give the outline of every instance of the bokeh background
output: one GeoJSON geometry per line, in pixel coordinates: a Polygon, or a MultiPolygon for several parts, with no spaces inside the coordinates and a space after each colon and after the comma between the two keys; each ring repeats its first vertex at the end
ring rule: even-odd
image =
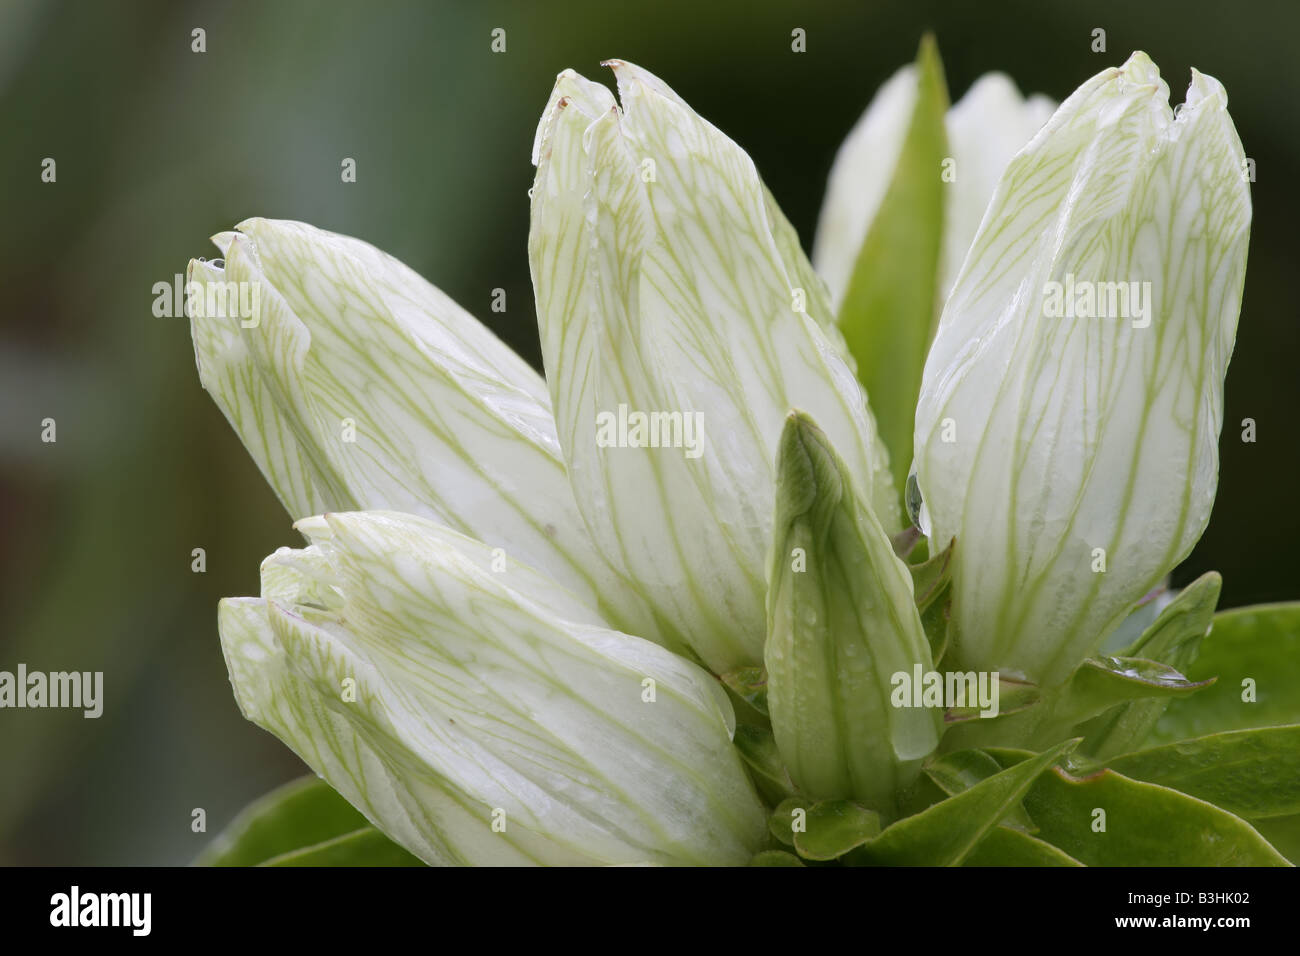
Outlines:
{"type": "Polygon", "coordinates": [[[299,1],[111,3],[0,1],[0,443],[0,669],[105,671],[105,715],[88,721],[75,711],[0,711],[0,864],[183,864],[250,799],[305,770],[285,747],[240,717],[228,685],[214,621],[219,596],[257,593],[259,560],[279,546],[299,544],[286,516],[197,380],[186,320],[153,316],[153,285],[183,272],[189,257],[216,254],[205,238],[251,215],[300,219],[365,239],[403,259],[484,320],[536,365],[539,361],[526,251],[531,136],[556,72],[568,66],[598,77],[600,59],[623,56],[661,75],[698,110],[747,148],[808,246],[834,151],[881,81],[912,57],[923,30],[936,32],[954,100],[983,72],[998,69],[1057,100],[1137,47],[1152,54],[1180,102],[1193,65],[1223,80],[1247,154],[1256,160],[1255,220],[1240,331],[1228,381],[1221,486],[1212,524],[1175,583],[1214,567],[1224,572],[1223,606],[1299,597],[1296,485],[1300,339],[1296,305],[1300,74],[1294,61],[1300,4],[1109,0],[928,3],[698,2],[332,3],[299,1]],[[1242,444],[1239,421],[1254,417],[1259,441],[1242,444]],[[340,182],[341,158],[356,158],[357,182],[340,182]],[[807,30],[807,53],[791,53],[792,28],[807,30]],[[507,313],[488,310],[495,287],[507,290],[507,313]],[[191,832],[192,809],[206,810],[208,834],[191,832]],[[1090,51],[1093,28],[1107,30],[1108,52],[1090,51]],[[506,53],[490,52],[492,28],[506,29],[506,53]],[[57,182],[40,182],[43,158],[57,160],[57,182]],[[57,443],[42,443],[40,422],[56,419],[57,443]],[[206,549],[207,573],[191,572],[193,548],[206,549]],[[193,28],[206,30],[206,53],[191,52],[193,28]]]}

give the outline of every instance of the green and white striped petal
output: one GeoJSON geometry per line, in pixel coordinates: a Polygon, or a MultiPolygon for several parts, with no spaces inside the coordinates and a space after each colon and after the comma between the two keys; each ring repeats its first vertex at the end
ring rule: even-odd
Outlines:
{"type": "Polygon", "coordinates": [[[1045,685],[1061,683],[1148,590],[1189,552],[1207,523],[1217,483],[1223,383],[1236,332],[1251,215],[1243,152],[1220,83],[1195,71],[1184,105],[1172,114],[1166,85],[1147,56],[1136,52],[1122,68],[1106,70],[1080,87],[1008,166],[950,297],[926,365],[916,422],[917,476],[933,541],[961,541],[954,577],[955,653],[964,667],[1019,672],[1045,685]]]}
{"type": "Polygon", "coordinates": [[[889,816],[896,812],[895,797],[939,741],[939,711],[893,706],[894,675],[932,670],[931,655],[915,600],[911,573],[894,552],[890,538],[855,488],[853,479],[825,435],[806,415],[791,413],[781,443],[767,609],[768,635],[765,651],[768,708],[781,759],[803,794],[819,799],[852,798],[889,816]]]}
{"type": "Polygon", "coordinates": [[[990,72],[980,77],[947,113],[945,124],[955,177],[945,190],[945,218],[939,280],[940,307],[951,290],[968,251],[976,236],[995,189],[1012,157],[1027,145],[1053,114],[1058,104],[1044,95],[1023,96],[1008,75],[990,72]]]}
{"type": "Polygon", "coordinates": [[[622,108],[608,90],[568,71],[560,75],[536,139],[530,253],[543,350],[560,439],[577,499],[593,537],[615,565],[624,566],[671,628],[716,672],[759,662],[764,638],[764,561],[770,529],[776,447],[786,413],[796,405],[814,414],[837,444],[873,502],[887,515],[894,509],[887,460],[860,389],[834,340],[823,330],[825,294],[819,282],[805,288],[811,274],[784,219],[770,216],[769,199],[749,157],[655,77],[627,63],[614,61],[622,108]],[[611,446],[601,426],[621,411],[627,414],[664,414],[700,426],[697,447],[640,447],[630,431],[611,446]]]}
{"type": "Polygon", "coordinates": [[[201,287],[191,323],[200,377],[294,518],[333,510],[390,509],[428,516],[504,550],[510,559],[536,566],[604,612],[610,622],[653,639],[658,634],[651,613],[618,572],[596,552],[579,516],[560,455],[546,389],[541,377],[467,312],[405,265],[363,242],[295,222],[251,219],[215,237],[225,262],[191,262],[190,279],[201,287]],[[215,299],[205,291],[214,288],[228,293],[215,299]]]}
{"type": "Polygon", "coordinates": [[[578,601],[532,570],[492,571],[490,549],[424,519],[392,513],[327,514],[300,524],[313,543],[300,551],[281,550],[264,562],[263,598],[227,600],[221,606],[222,642],[236,694],[245,715],[278,736],[387,834],[430,863],[515,864],[735,864],[747,861],[764,840],[765,814],[730,742],[734,716],[721,686],[700,668],[651,642],[607,629],[578,601]]]}
{"type": "MultiPolygon", "coordinates": [[[[839,149],[830,174],[813,246],[813,263],[826,281],[837,312],[848,287],[860,249],[895,173],[918,96],[918,70],[909,63],[882,85],[839,149]]],[[[1023,97],[1005,74],[991,73],[981,76],[946,114],[945,126],[952,160],[951,181],[946,180],[942,251],[938,295],[940,305],[946,297],[979,226],[999,178],[1009,160],[1051,116],[1056,104],[1041,95],[1023,97]]],[[[933,173],[940,177],[945,171],[937,168],[933,173]]]]}

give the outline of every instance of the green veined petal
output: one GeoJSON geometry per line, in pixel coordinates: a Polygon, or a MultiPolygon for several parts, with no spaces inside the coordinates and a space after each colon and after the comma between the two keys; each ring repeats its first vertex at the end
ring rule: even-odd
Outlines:
{"type": "Polygon", "coordinates": [[[825,301],[824,290],[799,286],[811,273],[795,259],[787,231],[768,220],[768,197],[748,156],[649,73],[616,60],[622,107],[606,91],[568,71],[560,76],[538,132],[530,252],[544,355],[560,439],[580,507],[596,541],[615,563],[625,565],[659,612],[718,673],[758,661],[763,641],[763,563],[767,542],[776,445],[786,411],[797,405],[816,415],[882,508],[892,499],[885,454],[853,373],[809,308],[825,301]],[[622,406],[629,413],[675,415],[702,425],[698,447],[610,447],[601,440],[601,416],[615,416],[622,406]]]}
{"type": "Polygon", "coordinates": [[[1207,522],[1216,487],[1223,380],[1235,336],[1251,212],[1240,145],[1219,83],[1197,72],[1176,119],[1154,64],[1139,52],[1121,69],[1108,70],[1081,86],[1007,168],[945,309],[925,372],[915,431],[919,483],[935,541],[961,540],[954,578],[955,652],[965,667],[1021,673],[1045,686],[1062,682],[1149,589],[1191,549],[1207,522]],[[1080,318],[1057,316],[1067,298],[1080,318]]]}
{"type": "Polygon", "coordinates": [[[192,313],[192,327],[200,376],[295,519],[326,511],[389,508],[432,517],[504,551],[507,558],[539,567],[606,614],[608,620],[651,639],[659,636],[653,615],[618,571],[595,551],[574,502],[559,449],[545,386],[540,377],[472,316],[406,266],[365,243],[294,222],[254,219],[214,238],[227,257],[223,265],[191,263],[191,278],[236,291],[227,308],[192,313]]]}
{"type": "Polygon", "coordinates": [[[497,573],[482,564],[483,546],[460,547],[454,534],[414,516],[369,512],[329,515],[305,524],[312,546],[271,556],[275,597],[223,603],[223,639],[236,691],[246,715],[282,738],[385,833],[430,863],[738,863],[747,860],[762,842],[765,816],[731,743],[731,708],[718,684],[698,667],[654,644],[592,623],[563,619],[543,603],[547,586],[535,571],[497,573]]]}

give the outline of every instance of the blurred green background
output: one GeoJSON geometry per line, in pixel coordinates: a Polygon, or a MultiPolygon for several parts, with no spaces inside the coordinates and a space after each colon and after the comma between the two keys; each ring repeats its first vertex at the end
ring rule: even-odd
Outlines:
{"type": "Polygon", "coordinates": [[[185,319],[153,317],[153,285],[183,271],[190,256],[215,256],[205,237],[252,215],[300,219],[365,239],[403,259],[484,320],[535,364],[539,363],[526,249],[532,132],[556,73],[567,66],[598,77],[600,59],[623,56],[661,75],[698,110],[747,148],[808,245],[833,153],[879,83],[911,57],[925,28],[936,31],[954,100],[979,74],[996,68],[1057,99],[1137,47],[1153,55],[1180,101],[1193,65],[1224,81],[1247,154],[1256,160],[1255,221],[1240,332],[1228,382],[1220,492],[1213,522],[1176,581],[1215,567],[1225,573],[1224,606],[1298,597],[1295,414],[1300,405],[1296,292],[1300,75],[1294,63],[1300,4],[1189,2],[828,3],[576,2],[567,3],[47,2],[0,1],[0,172],[6,228],[0,236],[0,669],[105,671],[105,712],[97,721],[73,711],[0,711],[0,864],[185,863],[246,801],[304,770],[287,749],[238,715],[214,627],[219,596],[257,593],[259,560],[298,536],[198,380],[185,319]],[[357,159],[357,183],[340,183],[341,158],[357,159]],[[1242,444],[1239,421],[1257,420],[1258,443],[1242,444]],[[1092,28],[1107,30],[1108,53],[1090,52],[1092,28]],[[507,289],[507,313],[488,311],[495,287],[507,289]],[[792,28],[807,30],[807,53],[790,52],[792,28]],[[191,832],[192,809],[206,810],[208,834],[191,832]],[[43,158],[57,160],[57,182],[40,182],[43,158]],[[492,28],[506,29],[507,52],[490,51],[492,28]],[[193,548],[206,548],[207,573],[191,572],[193,548]],[[57,420],[57,443],[39,440],[45,417],[57,420]],[[205,29],[207,53],[191,52],[193,28],[205,29]]]}

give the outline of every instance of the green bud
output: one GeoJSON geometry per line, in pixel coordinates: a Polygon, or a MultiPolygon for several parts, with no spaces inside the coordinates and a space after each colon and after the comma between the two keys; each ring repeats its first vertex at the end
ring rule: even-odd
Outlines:
{"type": "Polygon", "coordinates": [[[768,633],[764,656],[768,674],[768,706],[778,747],[793,781],[807,794],[818,799],[851,798],[883,812],[892,813],[896,790],[916,773],[917,762],[936,746],[941,715],[932,709],[897,707],[891,702],[895,673],[911,676],[918,663],[927,672],[931,667],[930,652],[915,602],[911,576],[824,433],[805,414],[790,413],[781,438],[767,609],[768,633]]]}

